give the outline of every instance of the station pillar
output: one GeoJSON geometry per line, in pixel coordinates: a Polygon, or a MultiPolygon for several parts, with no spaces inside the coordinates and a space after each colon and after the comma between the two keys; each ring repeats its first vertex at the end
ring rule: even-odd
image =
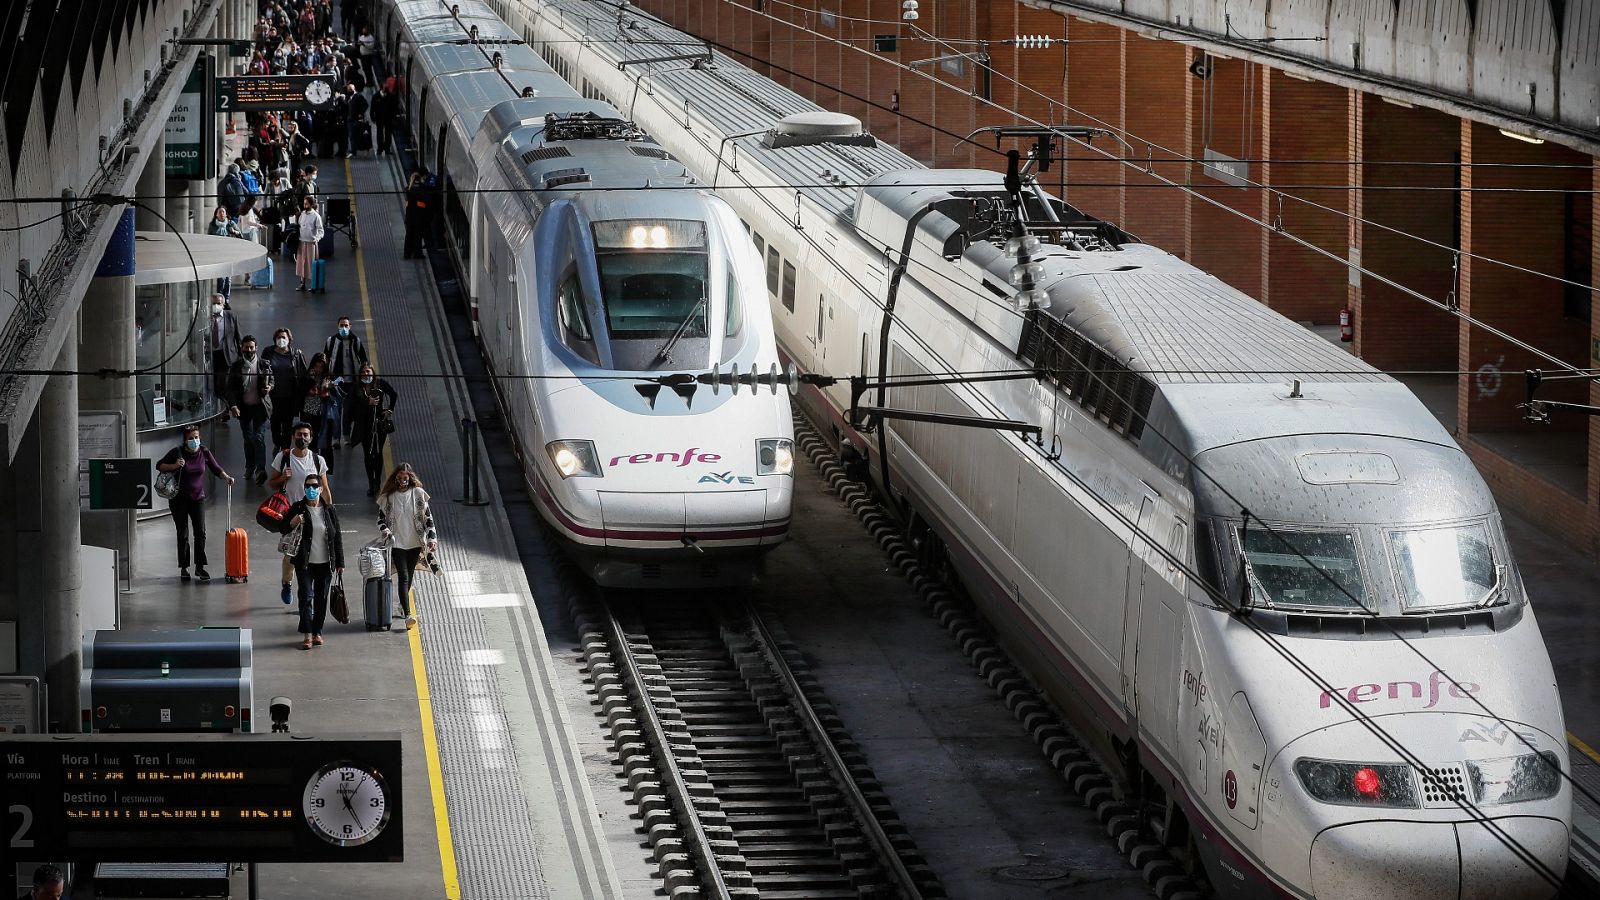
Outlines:
{"type": "MultiPolygon", "coordinates": [[[[137,217],[133,208],[125,210],[82,302],[84,320],[96,323],[95,328],[82,330],[78,367],[85,372],[106,369],[123,372],[136,368],[134,229],[137,217]]],[[[119,411],[123,417],[123,457],[137,456],[137,383],[132,377],[86,378],[79,379],[79,402],[82,410],[119,411]]],[[[92,511],[81,514],[82,543],[119,550],[119,577],[130,580],[137,536],[132,511],[92,511]]]]}
{"type": "MultiPolygon", "coordinates": [[[[48,376],[24,440],[13,462],[17,567],[19,669],[22,674],[42,676],[48,695],[46,714],[50,730],[62,732],[76,731],[81,652],[80,593],[81,582],[78,471],[78,378],[67,375],[48,376]]],[[[77,368],[77,325],[72,326],[52,367],[61,371],[77,368]]]]}
{"type": "Polygon", "coordinates": [[[171,217],[167,211],[165,165],[166,142],[164,134],[157,134],[136,185],[136,195],[147,208],[135,207],[135,225],[138,231],[166,231],[161,216],[171,217]]]}

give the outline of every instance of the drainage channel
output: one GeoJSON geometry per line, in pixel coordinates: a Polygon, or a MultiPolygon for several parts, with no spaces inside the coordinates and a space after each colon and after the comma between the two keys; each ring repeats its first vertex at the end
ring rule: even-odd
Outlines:
{"type": "Polygon", "coordinates": [[[762,898],[769,900],[828,900],[832,898],[932,898],[945,896],[892,810],[871,772],[793,650],[748,604],[613,595],[603,599],[575,594],[573,605],[591,678],[669,897],[762,898]]]}

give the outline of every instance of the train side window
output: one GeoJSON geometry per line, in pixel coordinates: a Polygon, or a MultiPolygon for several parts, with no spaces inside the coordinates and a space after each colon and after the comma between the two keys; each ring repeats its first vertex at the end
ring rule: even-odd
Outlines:
{"type": "Polygon", "coordinates": [[[757,251],[758,257],[764,257],[766,250],[765,240],[760,234],[752,231],[751,234],[752,240],[757,251]]]}
{"type": "Polygon", "coordinates": [[[766,259],[766,279],[768,292],[775,297],[779,294],[780,255],[777,247],[768,247],[766,259]]]}
{"type": "Polygon", "coordinates": [[[783,265],[782,282],[782,302],[786,309],[793,313],[795,307],[796,279],[796,270],[792,263],[785,261],[783,265]]]}
{"type": "Polygon", "coordinates": [[[558,297],[559,316],[563,332],[563,339],[567,346],[591,362],[598,363],[593,342],[592,332],[589,326],[576,274],[567,277],[560,287],[558,297]]]}
{"type": "Polygon", "coordinates": [[[730,269],[726,278],[726,303],[724,336],[731,338],[737,336],[742,327],[743,313],[742,299],[738,283],[730,269]]]}

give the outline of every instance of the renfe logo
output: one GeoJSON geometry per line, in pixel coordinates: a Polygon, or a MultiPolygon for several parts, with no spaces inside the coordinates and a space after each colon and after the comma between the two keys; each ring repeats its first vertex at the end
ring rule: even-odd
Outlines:
{"type": "MultiPolygon", "coordinates": [[[[1382,700],[1423,699],[1423,684],[1415,681],[1391,681],[1386,684],[1363,684],[1347,688],[1335,688],[1331,691],[1322,691],[1318,706],[1325,709],[1331,707],[1334,695],[1342,695],[1351,703],[1367,703],[1382,700]],[[1403,696],[1409,689],[1409,697],[1403,696]]],[[[1452,683],[1437,670],[1430,674],[1427,684],[1428,701],[1423,709],[1433,708],[1439,702],[1442,688],[1447,687],[1450,696],[1457,699],[1463,699],[1481,689],[1478,684],[1467,682],[1452,683]]]]}
{"type": "Polygon", "coordinates": [[[694,462],[711,463],[721,462],[720,454],[704,452],[692,447],[680,453],[671,451],[663,452],[646,452],[612,457],[609,464],[614,467],[624,463],[633,464],[644,464],[666,462],[673,462],[679,467],[685,467],[694,462]]]}

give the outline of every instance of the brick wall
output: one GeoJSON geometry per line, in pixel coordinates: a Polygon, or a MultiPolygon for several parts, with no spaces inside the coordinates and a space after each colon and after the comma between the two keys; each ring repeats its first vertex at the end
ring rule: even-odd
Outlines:
{"type": "MultiPolygon", "coordinates": [[[[1189,245],[1191,262],[1244,292],[1259,297],[1262,289],[1261,266],[1262,248],[1260,228],[1225,209],[1238,210],[1257,218],[1263,213],[1263,193],[1257,188],[1232,186],[1211,176],[1201,164],[1193,164],[1191,181],[1198,196],[1192,200],[1189,245]]],[[[1208,147],[1237,160],[1256,160],[1262,156],[1261,67],[1241,60],[1212,58],[1212,75],[1193,90],[1189,110],[1192,119],[1189,156],[1200,160],[1208,147]]],[[[1261,175],[1259,163],[1248,163],[1248,179],[1258,182],[1261,175]]]]}
{"type": "MultiPolygon", "coordinates": [[[[1188,107],[1188,99],[1198,81],[1189,72],[1190,55],[1188,49],[1177,43],[1129,37],[1125,46],[1125,123],[1131,148],[1121,148],[1134,157],[1150,160],[1150,168],[1164,180],[1182,184],[1191,172],[1184,158],[1191,141],[1189,116],[1173,115],[1172,104],[1178,101],[1180,109],[1188,107]]],[[[1190,195],[1130,169],[1124,173],[1125,181],[1122,226],[1142,240],[1180,256],[1186,256],[1190,195]]]]}
{"type": "MultiPolygon", "coordinates": [[[[1560,189],[1588,190],[1591,159],[1553,144],[1536,145],[1503,136],[1495,127],[1462,120],[1463,161],[1477,164],[1463,167],[1462,248],[1542,273],[1562,274],[1565,266],[1566,200],[1560,189]],[[1570,169],[1541,168],[1540,164],[1584,166],[1570,169]]],[[[1460,300],[1466,313],[1578,366],[1588,365],[1588,326],[1563,312],[1564,288],[1559,282],[1463,255],[1460,300]]],[[[1587,426],[1575,416],[1558,416],[1550,426],[1526,423],[1509,392],[1485,391],[1471,379],[1461,379],[1459,406],[1463,431],[1576,430],[1587,426]]],[[[1462,368],[1475,371],[1484,365],[1515,374],[1529,368],[1550,369],[1552,364],[1462,321],[1459,331],[1462,368]]],[[[1582,402],[1587,393],[1578,381],[1541,387],[1540,398],[1582,402]]]]}
{"type": "MultiPolygon", "coordinates": [[[[1066,105],[1072,108],[1065,121],[1070,124],[1108,127],[1119,133],[1123,130],[1123,44],[1126,33],[1117,27],[1069,17],[1066,21],[1069,44],[1066,54],[1066,105]]],[[[1114,221],[1120,219],[1123,209],[1122,179],[1126,167],[1122,163],[1091,161],[1098,155],[1095,151],[1068,143],[1063,149],[1074,160],[1065,165],[1065,177],[1068,202],[1093,216],[1114,221]]],[[[1101,138],[1094,145],[1120,158],[1125,154],[1122,147],[1113,139],[1101,138]]]]}
{"type": "Polygon", "coordinates": [[[1280,187],[1281,199],[1268,193],[1264,217],[1287,232],[1333,254],[1331,259],[1268,229],[1259,229],[1263,245],[1261,299],[1282,314],[1297,321],[1332,325],[1347,299],[1349,226],[1346,216],[1351,197],[1348,187],[1356,170],[1345,163],[1301,164],[1316,160],[1344,161],[1349,153],[1350,91],[1343,87],[1302,80],[1267,70],[1263,76],[1264,138],[1267,161],[1261,165],[1262,181],[1280,187]],[[1312,203],[1339,211],[1332,212],[1317,208],[1312,203]]]}
{"type": "MultiPolygon", "coordinates": [[[[1364,116],[1361,132],[1362,183],[1369,188],[1361,195],[1362,216],[1375,224],[1359,224],[1362,266],[1439,301],[1444,301],[1454,288],[1453,253],[1381,228],[1385,226],[1447,246],[1454,246],[1458,198],[1454,192],[1460,143],[1459,120],[1440,112],[1419,108],[1403,108],[1370,95],[1363,98],[1364,116]]],[[[1456,318],[1373,278],[1363,278],[1355,299],[1356,353],[1373,365],[1387,370],[1404,369],[1452,370],[1457,367],[1459,350],[1456,318]]]]}

